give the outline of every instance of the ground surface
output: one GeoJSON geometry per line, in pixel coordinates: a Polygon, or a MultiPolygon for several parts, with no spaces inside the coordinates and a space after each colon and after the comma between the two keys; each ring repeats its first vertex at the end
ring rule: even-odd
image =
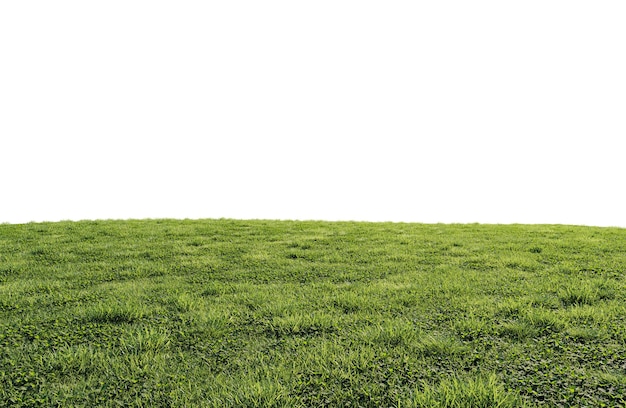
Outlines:
{"type": "Polygon", "coordinates": [[[625,406],[626,400],[626,229],[561,226],[448,225],[212,220],[146,220],[44,223],[0,226],[0,406],[163,406],[361,406],[368,407],[467,406],[625,406]]]}

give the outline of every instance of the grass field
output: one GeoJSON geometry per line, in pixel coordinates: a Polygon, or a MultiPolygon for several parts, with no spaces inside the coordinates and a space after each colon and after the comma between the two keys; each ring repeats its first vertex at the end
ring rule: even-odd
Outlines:
{"type": "Polygon", "coordinates": [[[626,229],[543,225],[485,225],[209,220],[146,220],[138,221],[96,221],[0,225],[0,407],[42,406],[251,407],[492,407],[543,406],[617,407],[626,405],[626,229]]]}

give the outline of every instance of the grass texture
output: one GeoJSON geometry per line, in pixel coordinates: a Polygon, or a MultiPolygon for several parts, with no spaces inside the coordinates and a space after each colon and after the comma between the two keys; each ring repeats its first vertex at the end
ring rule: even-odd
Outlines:
{"type": "Polygon", "coordinates": [[[0,407],[426,407],[626,407],[626,229],[544,225],[492,225],[220,220],[159,220],[93,221],[0,225],[0,407]]]}

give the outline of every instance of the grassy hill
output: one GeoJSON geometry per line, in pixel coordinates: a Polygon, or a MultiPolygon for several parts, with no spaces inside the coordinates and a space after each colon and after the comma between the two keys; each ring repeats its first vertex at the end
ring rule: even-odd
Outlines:
{"type": "Polygon", "coordinates": [[[64,406],[226,407],[230,406],[357,407],[625,406],[626,402],[626,229],[543,225],[468,225],[326,222],[206,220],[143,220],[42,223],[0,226],[0,406],[64,406]]]}

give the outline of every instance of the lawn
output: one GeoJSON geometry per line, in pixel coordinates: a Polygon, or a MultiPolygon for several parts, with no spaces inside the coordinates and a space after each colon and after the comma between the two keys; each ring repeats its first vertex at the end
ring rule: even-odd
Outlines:
{"type": "Polygon", "coordinates": [[[409,407],[626,406],[626,229],[552,225],[435,224],[240,220],[157,220],[93,221],[0,225],[0,407],[84,407],[107,406],[170,407],[409,407]]]}

